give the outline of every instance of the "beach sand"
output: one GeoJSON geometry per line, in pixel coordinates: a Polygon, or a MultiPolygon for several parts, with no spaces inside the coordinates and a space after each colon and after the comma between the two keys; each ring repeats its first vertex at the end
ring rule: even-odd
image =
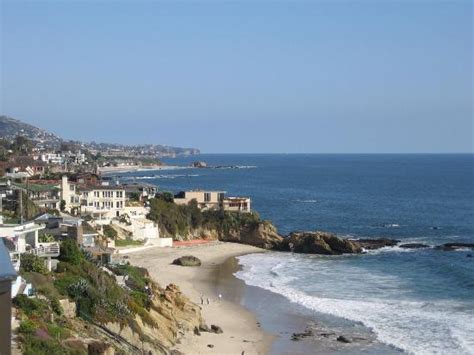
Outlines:
{"type": "Polygon", "coordinates": [[[163,286],[173,283],[179,286],[185,295],[197,304],[201,305],[201,297],[203,298],[202,313],[207,325],[215,324],[223,328],[223,334],[218,334],[203,332],[198,336],[191,333],[186,334],[174,348],[186,354],[255,354],[268,354],[273,340],[273,335],[263,332],[254,315],[240,304],[246,288],[243,282],[235,279],[232,275],[237,265],[236,256],[264,251],[261,249],[241,244],[216,242],[210,244],[179,248],[152,248],[128,254],[131,264],[147,268],[154,280],[163,286]],[[201,267],[184,267],[171,264],[173,260],[184,255],[192,255],[197,257],[203,262],[201,267]],[[218,295],[223,295],[221,300],[218,295]],[[209,306],[206,299],[210,301],[209,306]]]}

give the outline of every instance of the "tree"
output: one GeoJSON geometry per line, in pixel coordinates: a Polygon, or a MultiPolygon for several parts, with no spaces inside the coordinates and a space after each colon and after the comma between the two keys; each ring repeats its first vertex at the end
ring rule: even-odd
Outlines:
{"type": "Polygon", "coordinates": [[[27,138],[23,136],[19,135],[17,135],[12,145],[12,150],[16,153],[18,153],[24,155],[28,155],[31,151],[33,147],[33,143],[27,138]]]}
{"type": "Polygon", "coordinates": [[[66,202],[65,200],[61,200],[60,203],[60,211],[64,211],[66,206],[66,202]]]}
{"type": "Polygon", "coordinates": [[[76,242],[75,241],[71,239],[67,239],[62,242],[60,247],[60,251],[59,260],[71,263],[71,264],[78,265],[80,264],[84,257],[76,242]]]}
{"type": "Polygon", "coordinates": [[[20,269],[24,272],[35,272],[43,274],[47,274],[48,270],[45,265],[44,260],[33,254],[23,253],[20,258],[20,269]]]}

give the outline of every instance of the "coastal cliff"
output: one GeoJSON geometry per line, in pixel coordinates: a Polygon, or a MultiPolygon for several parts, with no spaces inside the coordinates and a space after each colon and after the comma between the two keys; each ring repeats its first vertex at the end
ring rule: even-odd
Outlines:
{"type": "Polygon", "coordinates": [[[50,272],[37,266],[42,263],[30,263],[21,269],[22,276],[36,288],[38,293],[38,298],[29,298],[23,295],[18,296],[13,300],[16,318],[19,349],[22,353],[60,353],[64,354],[111,353],[139,353],[168,354],[171,348],[185,334],[204,324],[199,306],[191,302],[176,285],[170,284],[163,288],[152,280],[147,270],[126,264],[105,266],[97,265],[84,255],[73,242],[65,241],[61,248],[61,256],[56,271],[50,272]]]}

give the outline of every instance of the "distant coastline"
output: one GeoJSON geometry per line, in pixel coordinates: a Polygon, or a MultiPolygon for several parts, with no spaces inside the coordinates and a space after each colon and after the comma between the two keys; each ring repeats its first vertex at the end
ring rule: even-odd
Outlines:
{"type": "Polygon", "coordinates": [[[189,167],[181,166],[159,165],[151,165],[147,166],[139,165],[131,165],[129,166],[106,167],[98,168],[99,172],[105,175],[110,174],[135,172],[150,171],[166,170],[181,169],[187,168],[189,167]]]}

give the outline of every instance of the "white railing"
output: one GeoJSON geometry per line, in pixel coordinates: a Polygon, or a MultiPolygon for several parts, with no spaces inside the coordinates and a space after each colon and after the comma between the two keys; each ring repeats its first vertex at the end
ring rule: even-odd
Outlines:
{"type": "Polygon", "coordinates": [[[60,247],[59,243],[53,242],[51,243],[43,243],[41,244],[36,248],[28,250],[27,253],[30,253],[41,257],[42,256],[48,256],[55,257],[59,256],[60,252],[60,247]]]}

